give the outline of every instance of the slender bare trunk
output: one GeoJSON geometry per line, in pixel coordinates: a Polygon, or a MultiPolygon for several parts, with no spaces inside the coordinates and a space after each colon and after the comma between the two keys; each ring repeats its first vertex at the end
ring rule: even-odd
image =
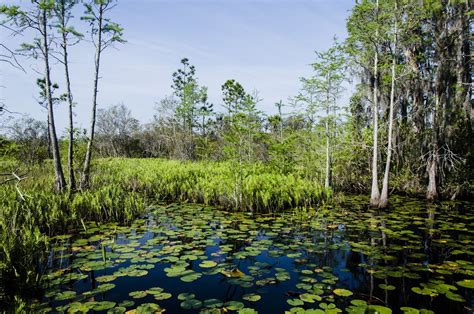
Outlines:
{"type": "Polygon", "coordinates": [[[98,89],[99,72],[100,66],[100,59],[102,47],[103,9],[103,5],[100,5],[99,9],[98,30],[97,34],[98,38],[96,45],[95,64],[94,82],[93,89],[92,112],[91,117],[90,134],[87,146],[82,174],[81,179],[80,186],[82,190],[88,187],[90,182],[90,167],[92,155],[92,149],[94,138],[96,118],[97,99],[98,89]]]}
{"type": "Polygon", "coordinates": [[[397,42],[397,33],[398,29],[396,11],[397,13],[397,2],[395,2],[395,9],[394,38],[394,49],[392,58],[391,73],[391,91],[390,95],[389,118],[388,140],[387,151],[387,156],[384,175],[383,182],[382,192],[380,197],[379,208],[383,208],[387,207],[388,203],[388,197],[389,175],[391,163],[392,149],[392,143],[394,106],[396,70],[396,64],[397,42]]]}
{"type": "MultiPolygon", "coordinates": [[[[374,63],[374,70],[373,103],[373,145],[372,168],[372,184],[371,191],[370,206],[377,207],[379,203],[380,193],[378,185],[378,168],[377,170],[378,162],[378,48],[376,44],[375,48],[374,63]]],[[[377,14],[378,16],[378,10],[379,4],[378,0],[377,0],[376,4],[377,14]]],[[[376,40],[378,40],[378,27],[376,30],[376,40]]]]}
{"type": "Polygon", "coordinates": [[[437,180],[438,158],[439,160],[438,151],[438,138],[437,134],[438,130],[438,123],[437,114],[438,116],[440,98],[438,92],[438,88],[436,89],[435,104],[435,109],[433,113],[432,130],[432,140],[431,147],[432,145],[432,150],[428,159],[427,168],[428,178],[428,182],[426,198],[431,201],[436,199],[438,197],[437,180]]]}
{"type": "Polygon", "coordinates": [[[62,168],[60,154],[55,125],[54,114],[53,102],[51,88],[50,72],[49,57],[49,46],[47,32],[48,29],[47,24],[47,14],[46,10],[43,10],[42,15],[41,27],[43,38],[43,43],[42,41],[45,66],[45,82],[46,94],[48,106],[48,128],[50,137],[51,147],[53,158],[54,169],[56,178],[56,191],[63,192],[66,187],[66,184],[62,168]]]}
{"type": "Polygon", "coordinates": [[[326,134],[326,161],[325,184],[325,188],[329,188],[330,186],[330,143],[329,122],[329,114],[330,110],[329,101],[329,89],[328,87],[326,98],[326,120],[325,124],[326,134]]]}
{"type": "Polygon", "coordinates": [[[277,104],[280,121],[279,122],[279,140],[280,144],[283,143],[283,123],[282,108],[282,104],[283,106],[281,99],[277,104]]]}
{"type": "MultiPolygon", "coordinates": [[[[48,124],[47,133],[47,139],[48,137],[47,146],[47,154],[48,158],[53,158],[51,146],[51,134],[49,126],[50,124],[50,119],[49,112],[48,110],[47,119],[47,126],[48,124]]],[[[47,106],[46,109],[48,109],[47,106]]]]}
{"type": "Polygon", "coordinates": [[[434,145],[433,150],[429,159],[429,162],[427,168],[429,183],[428,181],[427,193],[426,195],[427,199],[431,201],[436,199],[438,197],[437,184],[436,180],[437,176],[437,164],[438,158],[437,145],[434,145]]]}
{"type": "MultiPolygon", "coordinates": [[[[62,35],[63,60],[65,69],[65,73],[67,92],[69,111],[68,113],[69,117],[69,133],[68,156],[68,165],[69,185],[69,189],[73,192],[76,188],[73,159],[74,157],[74,134],[73,111],[73,99],[70,80],[68,59],[67,42],[67,33],[63,30],[62,35]]],[[[66,28],[65,11],[65,7],[66,5],[64,0],[61,0],[61,24],[62,28],[66,28]]]]}

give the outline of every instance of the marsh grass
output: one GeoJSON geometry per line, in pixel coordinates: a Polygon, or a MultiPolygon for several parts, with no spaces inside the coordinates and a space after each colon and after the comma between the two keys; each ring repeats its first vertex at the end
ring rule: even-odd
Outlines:
{"type": "MultiPolygon", "coordinates": [[[[83,226],[85,221],[94,221],[98,223],[117,222],[124,224],[147,212],[147,205],[157,201],[203,203],[234,211],[269,212],[278,211],[286,208],[309,207],[328,201],[331,194],[319,184],[292,174],[286,175],[281,174],[269,167],[259,164],[245,165],[243,169],[243,180],[237,177],[237,172],[232,162],[185,162],[156,159],[126,159],[116,158],[98,160],[94,165],[93,181],[90,189],[75,193],[57,194],[52,190],[54,178],[49,164],[21,170],[27,173],[27,178],[17,185],[13,183],[0,186],[0,271],[3,277],[4,290],[12,297],[5,302],[19,302],[15,295],[34,293],[36,288],[40,286],[41,276],[50,252],[46,251],[51,237],[83,226]]],[[[18,169],[22,165],[2,164],[3,170],[18,169]]]]}

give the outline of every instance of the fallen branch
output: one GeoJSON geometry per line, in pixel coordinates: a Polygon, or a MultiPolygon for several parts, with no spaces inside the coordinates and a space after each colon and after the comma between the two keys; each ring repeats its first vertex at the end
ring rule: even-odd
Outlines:
{"type": "Polygon", "coordinates": [[[0,176],[13,176],[1,182],[0,181],[0,185],[3,184],[5,184],[12,181],[16,181],[15,186],[15,188],[23,201],[25,201],[25,196],[29,196],[22,192],[19,185],[21,182],[23,180],[27,178],[26,173],[24,174],[19,175],[14,171],[10,173],[0,173],[0,176]]]}

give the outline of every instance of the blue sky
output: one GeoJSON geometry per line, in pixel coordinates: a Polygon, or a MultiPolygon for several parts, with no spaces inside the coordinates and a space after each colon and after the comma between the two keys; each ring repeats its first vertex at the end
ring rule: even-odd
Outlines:
{"type": "MultiPolygon", "coordinates": [[[[236,79],[249,91],[256,89],[263,100],[258,106],[261,110],[271,113],[275,111],[274,103],[281,99],[285,101],[298,93],[300,77],[311,75],[310,63],[315,59],[314,51],[329,48],[335,35],[342,40],[346,36],[345,21],[354,2],[350,0],[119,0],[110,17],[124,27],[124,36],[127,42],[105,51],[102,60],[98,99],[99,109],[123,102],[132,110],[133,115],[143,122],[151,121],[156,103],[165,96],[171,94],[171,75],[179,67],[181,58],[186,57],[196,66],[199,83],[208,87],[210,101],[219,108],[221,101],[221,85],[228,79],[236,79]]],[[[35,82],[42,64],[37,60],[20,59],[27,72],[25,73],[0,62],[0,96],[10,109],[23,113],[27,113],[38,119],[44,119],[46,112],[36,103],[37,89],[35,82]]],[[[84,42],[70,49],[72,84],[76,107],[77,127],[87,127],[90,115],[93,69],[94,48],[89,42],[84,42]]],[[[11,48],[16,48],[20,42],[31,40],[31,34],[13,37],[1,29],[1,41],[11,48]]],[[[57,122],[60,134],[65,134],[66,118],[66,105],[57,105],[57,122]]],[[[57,63],[53,68],[52,80],[63,87],[63,70],[57,63]]],[[[81,31],[87,31],[84,22],[76,19],[75,23],[81,31]]],[[[27,5],[29,1],[0,0],[0,3],[18,3],[27,5]]],[[[80,6],[75,13],[76,18],[83,12],[80,6]]]]}

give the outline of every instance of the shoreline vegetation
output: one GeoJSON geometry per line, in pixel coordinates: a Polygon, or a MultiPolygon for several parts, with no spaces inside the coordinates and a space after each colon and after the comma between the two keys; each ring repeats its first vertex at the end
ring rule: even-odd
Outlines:
{"type": "Polygon", "coordinates": [[[242,181],[235,171],[236,164],[229,162],[195,162],[152,159],[105,158],[94,160],[94,174],[90,189],[78,193],[68,194],[56,194],[51,191],[54,182],[49,163],[29,169],[28,177],[18,183],[4,184],[0,190],[0,227],[1,235],[0,268],[3,278],[11,278],[21,285],[10,287],[7,291],[25,291],[39,284],[38,260],[45,248],[49,238],[67,231],[70,228],[80,228],[86,221],[127,223],[146,213],[147,206],[156,202],[181,202],[200,203],[231,211],[252,211],[256,213],[267,213],[288,209],[307,208],[325,203],[330,200],[332,192],[315,182],[293,174],[282,175],[267,166],[255,164],[243,166],[244,177],[242,181]]]}

